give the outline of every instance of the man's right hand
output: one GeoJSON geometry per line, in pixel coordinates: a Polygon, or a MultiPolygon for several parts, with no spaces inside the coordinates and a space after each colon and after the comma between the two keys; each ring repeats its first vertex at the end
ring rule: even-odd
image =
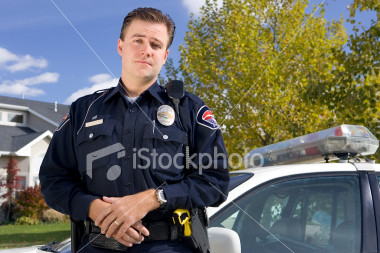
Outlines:
{"type": "Polygon", "coordinates": [[[91,202],[88,213],[88,216],[91,220],[95,221],[98,216],[101,212],[103,210],[109,206],[110,204],[100,199],[96,199],[91,202]]]}
{"type": "MultiPolygon", "coordinates": [[[[143,226],[141,221],[138,221],[127,230],[124,236],[117,236],[119,231],[117,230],[114,232],[112,236],[119,242],[124,245],[128,247],[132,247],[134,243],[135,244],[139,244],[143,241],[144,237],[139,233],[136,231],[140,231],[144,229],[146,230],[147,229],[143,226]]],[[[105,209],[111,205],[111,204],[104,201],[100,199],[96,199],[91,202],[88,213],[88,217],[92,220],[95,221],[99,214],[105,210],[105,209]]],[[[104,234],[108,231],[102,231],[103,235],[104,234]]]]}

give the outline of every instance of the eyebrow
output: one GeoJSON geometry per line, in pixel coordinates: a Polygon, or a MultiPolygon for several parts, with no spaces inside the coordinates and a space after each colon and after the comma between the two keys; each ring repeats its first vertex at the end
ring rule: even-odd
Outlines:
{"type": "MultiPolygon", "coordinates": [[[[134,34],[131,38],[136,38],[134,37],[141,38],[146,38],[146,35],[142,34],[139,34],[138,33],[134,34]]],[[[162,46],[163,44],[163,42],[157,38],[153,37],[152,38],[153,40],[161,44],[162,46]]]]}

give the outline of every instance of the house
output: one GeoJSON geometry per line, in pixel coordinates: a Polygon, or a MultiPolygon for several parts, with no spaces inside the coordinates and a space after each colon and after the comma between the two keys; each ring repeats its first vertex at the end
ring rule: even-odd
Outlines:
{"type": "Polygon", "coordinates": [[[69,106],[55,103],[50,103],[4,96],[0,96],[0,178],[6,175],[5,166],[6,168],[10,157],[14,157],[18,162],[18,166],[20,170],[18,174],[21,178],[21,184],[26,187],[33,186],[39,182],[38,177],[39,169],[52,137],[53,133],[69,110],[69,106]]]}

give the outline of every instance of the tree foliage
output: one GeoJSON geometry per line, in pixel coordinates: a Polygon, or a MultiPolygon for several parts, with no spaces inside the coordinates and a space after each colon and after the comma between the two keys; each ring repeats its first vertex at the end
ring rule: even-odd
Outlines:
{"type": "Polygon", "coordinates": [[[335,115],[325,98],[329,97],[335,84],[334,70],[338,67],[338,60],[335,52],[340,52],[347,41],[347,37],[342,19],[328,23],[324,17],[324,8],[318,6],[319,16],[304,12],[309,2],[304,0],[291,1],[287,0],[225,0],[219,9],[215,1],[206,1],[199,17],[193,17],[189,23],[184,45],[180,48],[182,57],[180,67],[184,79],[189,88],[203,99],[213,111],[222,127],[228,152],[244,153],[250,149],[326,128],[337,124],[335,115]]]}
{"type": "MultiPolygon", "coordinates": [[[[380,121],[380,44],[380,1],[376,0],[354,0],[350,7],[350,17],[347,21],[354,24],[352,33],[349,37],[347,48],[336,52],[339,65],[335,72],[337,86],[335,88],[330,108],[335,111],[338,122],[345,122],[353,124],[358,124],[367,126],[376,136],[380,140],[380,129],[379,125],[380,121]],[[377,20],[372,20],[371,25],[367,28],[363,27],[359,21],[355,19],[357,11],[368,11],[368,10],[376,12],[377,16],[377,20]]],[[[380,153],[379,150],[376,154],[377,161],[380,161],[380,153]]]]}
{"type": "Polygon", "coordinates": [[[1,194],[0,198],[4,198],[6,200],[3,204],[3,207],[6,207],[8,211],[7,213],[7,217],[8,221],[10,218],[11,210],[13,205],[14,195],[16,191],[16,190],[20,189],[21,185],[20,182],[21,178],[17,175],[20,170],[18,167],[18,163],[16,159],[12,157],[9,158],[8,164],[6,168],[6,175],[5,179],[0,180],[0,188],[5,187],[6,188],[6,192],[2,195],[1,194]]]}
{"type": "Polygon", "coordinates": [[[42,195],[41,190],[41,186],[39,185],[35,185],[34,187],[30,187],[26,188],[19,192],[17,198],[15,202],[18,209],[19,215],[23,217],[28,217],[33,220],[41,220],[43,215],[43,211],[48,209],[48,207],[42,195]]]}

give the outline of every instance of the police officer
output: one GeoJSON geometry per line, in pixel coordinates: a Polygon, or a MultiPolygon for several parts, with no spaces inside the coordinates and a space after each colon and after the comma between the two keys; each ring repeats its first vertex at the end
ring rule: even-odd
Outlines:
{"type": "MultiPolygon", "coordinates": [[[[127,252],[192,252],[180,240],[162,239],[156,231],[149,230],[145,224],[169,223],[174,210],[179,208],[190,209],[218,205],[225,200],[229,181],[226,153],[220,129],[211,112],[202,100],[196,96],[186,92],[179,105],[179,115],[175,112],[173,103],[163,87],[159,86],[156,81],[159,73],[166,60],[174,36],[175,26],[171,18],[154,8],[138,8],[129,13],[124,20],[117,48],[122,60],[122,71],[118,86],[80,98],[71,105],[70,111],[55,132],[41,167],[39,176],[44,197],[49,206],[78,220],[93,221],[93,225],[99,228],[106,238],[113,238],[126,247],[127,252]],[[185,170],[184,147],[188,144],[190,154],[192,170],[185,170]],[[152,240],[143,240],[151,236],[152,240]]],[[[81,245],[80,252],[116,252],[111,249],[99,248],[91,243],[87,234],[81,245]]]]}

